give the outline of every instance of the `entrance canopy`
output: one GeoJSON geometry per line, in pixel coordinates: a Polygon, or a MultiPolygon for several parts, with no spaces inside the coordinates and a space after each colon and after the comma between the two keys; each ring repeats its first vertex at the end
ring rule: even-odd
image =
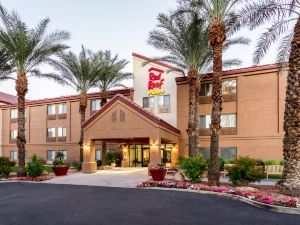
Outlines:
{"type": "MultiPolygon", "coordinates": [[[[85,142],[84,155],[83,172],[90,173],[96,171],[95,154],[95,141],[102,140],[117,140],[115,141],[131,144],[136,140],[146,140],[144,144],[148,144],[150,147],[150,160],[149,167],[155,166],[161,162],[161,155],[160,148],[162,143],[172,144],[174,147],[174,155],[178,155],[178,150],[177,148],[180,131],[168,123],[151,113],[147,111],[132,101],[122,95],[118,94],[101,109],[83,124],[84,134],[84,144],[85,142]]],[[[126,146],[124,146],[124,153],[126,153],[126,146]]]]}

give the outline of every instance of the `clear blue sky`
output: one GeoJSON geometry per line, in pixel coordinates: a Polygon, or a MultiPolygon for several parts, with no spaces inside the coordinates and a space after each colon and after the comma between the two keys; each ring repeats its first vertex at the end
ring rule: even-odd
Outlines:
{"type": "MultiPolygon", "coordinates": [[[[156,18],[159,12],[165,12],[176,7],[176,0],[0,0],[1,3],[9,10],[14,9],[19,13],[21,17],[30,27],[36,25],[40,19],[47,17],[51,19],[50,25],[48,30],[63,29],[71,32],[71,40],[67,43],[72,51],[79,53],[82,44],[92,50],[109,49],[114,53],[118,54],[120,58],[124,58],[130,61],[125,71],[132,72],[132,52],[139,53],[148,56],[153,56],[162,55],[163,53],[147,45],[146,41],[149,33],[157,24],[156,18]]],[[[65,95],[76,93],[71,89],[60,86],[51,81],[31,78],[29,85],[28,99],[35,99],[65,95]]],[[[242,58],[244,67],[251,65],[253,46],[261,30],[251,32],[244,30],[238,35],[243,35],[252,39],[253,43],[249,46],[241,48],[232,48],[230,52],[226,53],[224,57],[232,56],[242,58]]],[[[0,91],[15,94],[15,87],[13,82],[0,83],[0,91]]],[[[275,58],[273,50],[263,61],[262,64],[273,63],[275,58]]],[[[132,82],[127,84],[131,86],[132,82]]]]}

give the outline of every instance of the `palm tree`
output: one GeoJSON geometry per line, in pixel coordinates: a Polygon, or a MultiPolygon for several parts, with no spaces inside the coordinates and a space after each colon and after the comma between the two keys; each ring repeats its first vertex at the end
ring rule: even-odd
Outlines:
{"type": "Polygon", "coordinates": [[[261,36],[257,44],[253,61],[258,64],[272,44],[279,40],[277,59],[278,63],[284,63],[288,61],[289,70],[287,78],[286,98],[285,103],[284,126],[283,152],[284,158],[284,175],[281,185],[283,193],[293,196],[300,196],[300,146],[299,142],[300,136],[300,130],[299,126],[300,122],[300,91],[300,54],[299,50],[300,44],[300,0],[261,0],[256,3],[249,3],[240,13],[240,21],[241,25],[248,25],[250,29],[254,29],[271,21],[274,21],[261,36]]]}
{"type": "MultiPolygon", "coordinates": [[[[204,18],[205,18],[208,24],[208,44],[213,48],[213,79],[212,102],[212,115],[210,129],[211,134],[210,151],[210,162],[208,174],[208,184],[211,186],[219,186],[220,184],[219,180],[220,174],[218,165],[219,149],[219,136],[221,127],[222,97],[222,81],[223,59],[222,61],[223,47],[224,43],[228,34],[232,33],[234,30],[240,28],[237,26],[233,26],[236,19],[236,16],[234,12],[234,7],[242,0],[181,0],[183,11],[193,11],[199,13],[204,18]]],[[[182,9],[178,10],[182,12],[182,9]]]]}
{"type": "Polygon", "coordinates": [[[50,21],[48,18],[41,20],[35,28],[29,29],[25,23],[21,19],[16,12],[9,12],[0,4],[0,15],[3,26],[0,29],[0,45],[4,50],[11,61],[11,65],[17,74],[16,83],[16,89],[18,97],[18,132],[17,141],[19,170],[17,175],[22,176],[26,174],[25,169],[25,146],[26,142],[25,131],[25,97],[28,90],[28,77],[33,76],[40,78],[47,78],[59,81],[61,79],[53,74],[46,74],[41,72],[38,67],[43,64],[47,63],[54,54],[58,53],[67,48],[68,47],[61,42],[69,39],[69,33],[64,31],[57,31],[50,34],[45,34],[50,21]]]}
{"type": "MultiPolygon", "coordinates": [[[[157,28],[150,33],[148,43],[158,49],[168,52],[167,56],[154,58],[152,61],[161,61],[172,64],[181,69],[183,73],[188,75],[189,91],[189,111],[188,128],[187,132],[189,139],[189,155],[193,156],[197,155],[196,146],[197,146],[198,126],[198,98],[200,90],[200,83],[207,72],[209,72],[213,58],[213,52],[211,47],[207,45],[208,39],[208,27],[205,20],[199,14],[195,13],[186,14],[173,12],[170,17],[164,14],[159,14],[158,19],[159,23],[157,28]]],[[[224,44],[224,48],[226,49],[235,44],[248,44],[249,40],[244,38],[237,38],[235,39],[228,40],[224,44]]],[[[230,60],[225,60],[224,65],[228,67],[240,65],[240,60],[234,59],[230,60]]]]}
{"type": "MultiPolygon", "coordinates": [[[[128,61],[124,59],[118,59],[118,55],[112,56],[111,52],[107,50],[108,51],[99,51],[95,56],[98,61],[102,63],[102,67],[98,77],[98,80],[96,86],[100,89],[101,107],[103,107],[107,102],[108,95],[108,91],[114,88],[121,87],[125,88],[126,87],[123,83],[123,81],[130,79],[133,77],[132,73],[125,73],[121,71],[128,65],[128,61]]],[[[107,145],[106,141],[102,141],[102,164],[105,165],[106,163],[106,159],[107,145]]]]}
{"type": "MultiPolygon", "coordinates": [[[[59,56],[59,61],[52,60],[51,64],[59,73],[59,75],[62,79],[64,84],[68,85],[75,90],[80,94],[79,108],[79,112],[81,116],[81,126],[85,121],[85,117],[87,105],[87,94],[89,90],[93,87],[95,87],[98,80],[99,74],[101,67],[101,62],[95,59],[94,54],[92,51],[85,49],[82,45],[82,49],[78,57],[74,53],[70,51],[67,53],[61,53],[59,56]]],[[[83,148],[84,132],[82,128],[81,128],[79,145],[80,143],[80,162],[83,158],[83,148]]]]}

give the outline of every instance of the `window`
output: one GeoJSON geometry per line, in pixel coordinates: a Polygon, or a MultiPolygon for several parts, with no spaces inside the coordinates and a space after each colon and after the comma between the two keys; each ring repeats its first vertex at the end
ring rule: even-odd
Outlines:
{"type": "Polygon", "coordinates": [[[221,115],[221,127],[225,128],[229,128],[232,127],[232,128],[236,127],[236,114],[224,114],[226,115],[221,115]]]}
{"type": "Polygon", "coordinates": [[[18,134],[17,130],[10,130],[10,139],[16,139],[17,137],[17,132],[18,134]]]}
{"type": "Polygon", "coordinates": [[[167,95],[163,95],[158,97],[158,106],[161,107],[165,107],[170,106],[170,96],[169,94],[167,95]]]}
{"type": "Polygon", "coordinates": [[[55,160],[55,156],[56,156],[55,150],[48,150],[47,153],[47,160],[55,160]]]}
{"type": "Polygon", "coordinates": [[[225,80],[227,81],[223,81],[222,84],[222,93],[225,94],[236,94],[236,80],[225,80]]]}
{"type": "Polygon", "coordinates": [[[200,116],[199,122],[200,122],[199,128],[205,129],[203,128],[209,128],[209,127],[211,123],[211,116],[209,115],[203,115],[205,116],[200,116]]]}
{"type": "Polygon", "coordinates": [[[58,137],[66,137],[67,133],[67,129],[63,127],[59,127],[58,130],[58,137]]]}
{"type": "Polygon", "coordinates": [[[235,147],[221,147],[220,150],[220,155],[223,160],[228,161],[235,160],[237,157],[237,148],[235,147]]]}
{"type": "Polygon", "coordinates": [[[143,108],[153,108],[154,106],[154,97],[144,97],[143,100],[143,108]]]}
{"type": "Polygon", "coordinates": [[[48,115],[55,115],[56,113],[56,109],[55,105],[48,105],[47,107],[47,111],[48,115]]]}
{"type": "Polygon", "coordinates": [[[48,128],[47,131],[47,137],[51,138],[52,137],[56,137],[56,133],[55,135],[56,131],[55,133],[55,128],[48,128]]]}
{"type": "Polygon", "coordinates": [[[16,109],[11,109],[10,113],[10,117],[11,119],[15,119],[18,118],[18,110],[16,109]]]}
{"type": "Polygon", "coordinates": [[[94,99],[92,100],[91,101],[91,109],[92,111],[96,111],[100,110],[101,106],[101,104],[100,106],[101,100],[99,99],[94,99]]]}
{"type": "Polygon", "coordinates": [[[64,154],[63,160],[67,160],[67,151],[65,150],[60,150],[57,152],[60,152],[64,154]]]}
{"type": "Polygon", "coordinates": [[[171,163],[172,159],[172,150],[173,146],[170,144],[162,144],[161,147],[161,157],[162,163],[171,163]]]}
{"type": "Polygon", "coordinates": [[[120,122],[125,122],[125,112],[122,110],[120,110],[120,122]]]}
{"type": "Polygon", "coordinates": [[[202,83],[201,85],[200,92],[200,96],[211,96],[212,94],[212,83],[202,83]]]}
{"type": "Polygon", "coordinates": [[[58,113],[61,114],[66,114],[67,112],[67,104],[65,103],[63,104],[59,104],[58,107],[58,113]]]}
{"type": "Polygon", "coordinates": [[[17,151],[10,151],[10,160],[15,161],[17,160],[17,151]]]}
{"type": "MultiPolygon", "coordinates": [[[[221,127],[224,128],[232,128],[236,127],[236,114],[223,114],[225,115],[221,115],[221,127]]],[[[209,128],[209,127],[211,123],[211,115],[203,115],[205,116],[200,116],[199,121],[200,119],[199,128],[201,129],[205,128],[209,128]]]]}
{"type": "Polygon", "coordinates": [[[210,148],[208,147],[200,147],[202,148],[198,148],[198,152],[199,156],[206,160],[208,160],[210,157],[210,148]]]}
{"type": "Polygon", "coordinates": [[[98,160],[102,160],[102,154],[101,150],[97,149],[95,151],[95,160],[97,161],[98,160]]]}

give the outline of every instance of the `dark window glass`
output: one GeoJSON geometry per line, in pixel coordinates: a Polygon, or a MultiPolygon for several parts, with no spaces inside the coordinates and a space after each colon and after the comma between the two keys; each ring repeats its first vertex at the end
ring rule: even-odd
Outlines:
{"type": "Polygon", "coordinates": [[[235,147],[222,147],[220,150],[220,154],[221,158],[225,160],[225,161],[229,161],[234,160],[237,158],[237,148],[235,147]]]}
{"type": "Polygon", "coordinates": [[[206,160],[208,160],[210,157],[210,148],[208,147],[200,147],[199,149],[198,147],[198,152],[199,156],[206,160]]]}

